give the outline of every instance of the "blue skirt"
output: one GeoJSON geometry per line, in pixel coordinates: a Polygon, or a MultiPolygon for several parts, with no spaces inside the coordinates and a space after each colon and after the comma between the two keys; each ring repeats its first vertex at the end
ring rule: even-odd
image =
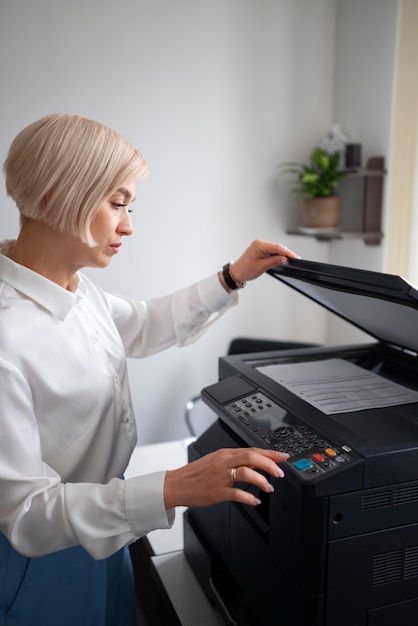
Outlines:
{"type": "Polygon", "coordinates": [[[0,626],[136,626],[133,572],[128,548],[124,548],[107,559],[96,561],[81,547],[75,547],[37,558],[27,558],[15,551],[3,534],[0,533],[0,626]]]}

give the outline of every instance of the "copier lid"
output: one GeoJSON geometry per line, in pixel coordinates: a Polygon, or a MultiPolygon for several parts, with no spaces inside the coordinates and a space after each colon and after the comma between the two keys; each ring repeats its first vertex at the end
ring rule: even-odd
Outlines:
{"type": "Polygon", "coordinates": [[[267,271],[269,274],[303,294],[380,341],[418,353],[418,290],[402,277],[377,272],[298,259],[290,259],[288,264],[277,266],[267,271]]]}

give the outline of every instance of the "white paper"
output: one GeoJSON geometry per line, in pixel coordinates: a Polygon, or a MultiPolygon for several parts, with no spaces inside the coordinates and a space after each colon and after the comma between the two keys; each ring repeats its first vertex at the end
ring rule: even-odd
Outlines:
{"type": "Polygon", "coordinates": [[[263,374],[269,377],[305,401],[326,414],[333,414],[345,412],[352,412],[372,408],[385,407],[408,403],[418,402],[418,392],[393,382],[374,373],[342,359],[327,359],[321,360],[270,365],[256,368],[263,374]]]}

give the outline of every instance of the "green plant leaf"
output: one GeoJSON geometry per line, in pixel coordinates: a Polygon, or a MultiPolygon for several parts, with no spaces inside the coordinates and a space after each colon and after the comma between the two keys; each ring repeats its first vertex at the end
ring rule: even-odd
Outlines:
{"type": "Polygon", "coordinates": [[[301,164],[294,162],[283,163],[281,167],[282,173],[287,173],[296,176],[297,181],[293,189],[295,193],[312,197],[328,197],[335,194],[340,180],[345,174],[337,170],[340,160],[340,152],[329,153],[319,147],[315,147],[312,152],[308,164],[301,164]]]}

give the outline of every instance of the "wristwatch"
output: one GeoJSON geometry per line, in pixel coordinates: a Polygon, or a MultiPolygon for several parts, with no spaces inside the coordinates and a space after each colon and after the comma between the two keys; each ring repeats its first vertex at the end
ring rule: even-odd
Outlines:
{"type": "Polygon", "coordinates": [[[234,261],[231,261],[223,266],[222,272],[225,282],[229,288],[233,290],[245,288],[246,284],[245,282],[240,282],[235,280],[230,271],[230,268],[234,261]]]}

